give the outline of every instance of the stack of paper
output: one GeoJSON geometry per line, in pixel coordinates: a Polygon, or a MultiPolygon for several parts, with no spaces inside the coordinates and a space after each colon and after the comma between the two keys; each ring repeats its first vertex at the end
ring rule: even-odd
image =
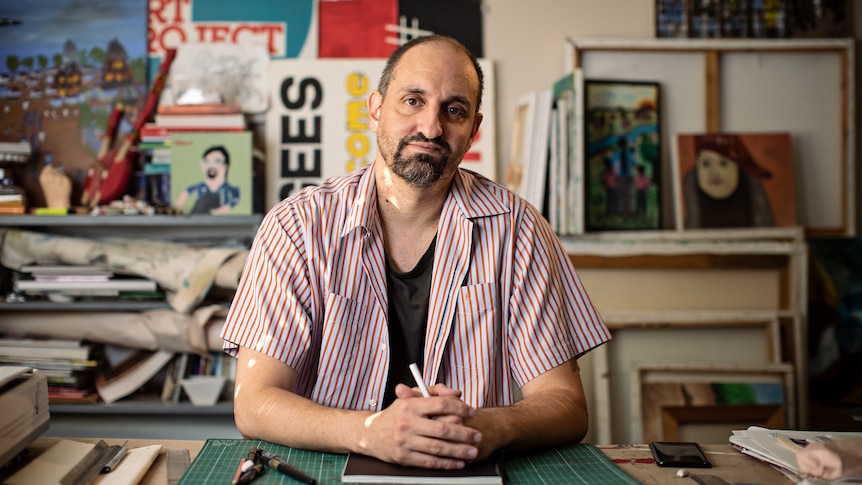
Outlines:
{"type": "Polygon", "coordinates": [[[103,345],[75,339],[6,337],[0,337],[0,365],[8,365],[20,367],[33,367],[46,377],[48,384],[48,395],[50,403],[76,403],[95,402],[98,397],[95,391],[94,383],[98,368],[103,358],[103,345]]]}
{"type": "Polygon", "coordinates": [[[0,422],[0,466],[5,464],[49,428],[49,408],[47,382],[45,375],[30,367],[0,366],[0,422]]]}
{"type": "Polygon", "coordinates": [[[751,426],[745,430],[734,430],[729,439],[730,443],[739,451],[769,464],[783,473],[795,483],[805,479],[799,472],[795,454],[809,443],[847,439],[862,439],[862,433],[856,432],[777,430],[755,426],[751,426]]]}

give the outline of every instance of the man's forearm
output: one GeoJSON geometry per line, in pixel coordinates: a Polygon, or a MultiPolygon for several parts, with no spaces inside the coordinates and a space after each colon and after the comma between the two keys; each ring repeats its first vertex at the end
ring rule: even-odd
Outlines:
{"type": "Polygon", "coordinates": [[[504,448],[512,450],[524,450],[580,442],[586,434],[588,427],[588,417],[586,406],[578,398],[577,394],[561,390],[548,392],[522,400],[513,406],[478,409],[474,418],[468,420],[465,424],[475,427],[482,433],[483,439],[481,446],[483,452],[504,448]]]}
{"type": "Polygon", "coordinates": [[[371,412],[337,409],[323,406],[293,393],[275,388],[260,388],[252,392],[239,392],[236,397],[234,406],[236,424],[242,435],[248,438],[261,439],[298,448],[338,453],[355,451],[360,438],[358,429],[363,421],[370,416],[371,412]]]}

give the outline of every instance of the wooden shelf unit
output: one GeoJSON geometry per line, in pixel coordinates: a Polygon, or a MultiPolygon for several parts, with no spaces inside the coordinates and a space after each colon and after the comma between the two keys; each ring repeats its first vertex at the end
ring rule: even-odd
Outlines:
{"type": "MultiPolygon", "coordinates": [[[[799,223],[810,236],[854,236],[856,231],[855,154],[855,40],[851,39],[594,39],[569,38],[565,44],[565,70],[582,69],[583,79],[605,79],[660,82],[662,92],[662,212],[680,218],[679,207],[674,207],[672,146],[676,132],[790,132],[792,139],[799,223]]],[[[665,228],[678,228],[680,224],[666,217],[665,228]]]]}
{"type": "MultiPolygon", "coordinates": [[[[241,437],[234,427],[232,402],[222,402],[210,407],[193,406],[190,402],[165,403],[157,399],[131,397],[112,404],[51,404],[52,424],[45,436],[84,437],[110,436],[118,438],[143,434],[152,439],[176,439],[220,437],[231,438],[241,437]]],[[[91,216],[87,215],[50,216],[21,215],[0,216],[0,235],[3,229],[12,228],[73,237],[123,237],[191,243],[195,241],[251,241],[262,219],[261,214],[247,216],[171,215],[146,216],[142,215],[91,216]]],[[[56,303],[44,301],[0,302],[0,333],[3,333],[4,321],[22,313],[43,312],[55,315],[59,313],[140,312],[171,308],[166,302],[88,302],[56,303]]]]}
{"type": "Polygon", "coordinates": [[[807,248],[802,227],[733,230],[663,231],[636,231],[589,234],[561,239],[588,293],[614,335],[614,340],[583,357],[584,377],[590,399],[591,441],[599,443],[637,442],[641,430],[633,429],[632,420],[630,369],[642,363],[659,361],[680,365],[747,365],[752,366],[787,364],[792,367],[792,382],[788,386],[787,407],[791,414],[785,421],[803,427],[807,421],[807,248]]]}

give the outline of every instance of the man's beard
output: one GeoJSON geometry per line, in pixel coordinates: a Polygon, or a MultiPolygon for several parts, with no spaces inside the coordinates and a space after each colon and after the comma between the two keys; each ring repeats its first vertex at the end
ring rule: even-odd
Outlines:
{"type": "Polygon", "coordinates": [[[431,140],[420,134],[402,138],[393,156],[391,168],[394,173],[409,183],[419,186],[429,186],[441,179],[446,170],[451,154],[451,150],[448,144],[440,138],[431,140]],[[411,142],[433,143],[441,149],[438,156],[424,153],[418,154],[408,158],[403,153],[404,148],[411,142]]]}

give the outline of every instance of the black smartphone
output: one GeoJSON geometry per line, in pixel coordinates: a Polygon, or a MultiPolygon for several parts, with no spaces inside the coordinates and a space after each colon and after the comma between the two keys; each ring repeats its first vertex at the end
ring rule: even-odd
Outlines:
{"type": "Polygon", "coordinates": [[[658,466],[663,467],[678,467],[709,468],[712,466],[697,442],[654,442],[648,443],[658,466]]]}

